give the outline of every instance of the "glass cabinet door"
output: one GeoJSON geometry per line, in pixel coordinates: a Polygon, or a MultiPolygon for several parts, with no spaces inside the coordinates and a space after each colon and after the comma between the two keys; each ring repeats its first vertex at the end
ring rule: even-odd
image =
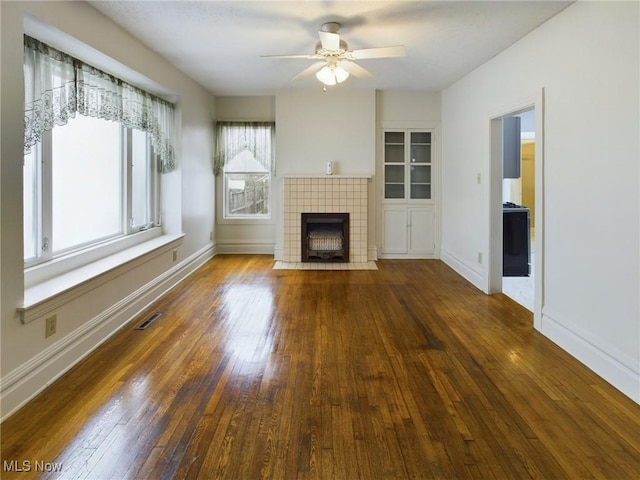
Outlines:
{"type": "Polygon", "coordinates": [[[410,165],[409,194],[409,199],[431,199],[431,132],[410,132],[410,156],[409,161],[410,165]]]}
{"type": "Polygon", "coordinates": [[[400,130],[398,131],[384,131],[384,199],[432,200],[432,133],[428,131],[400,130]]]}
{"type": "Polygon", "coordinates": [[[384,195],[386,199],[405,199],[405,174],[406,153],[405,148],[406,144],[405,137],[405,132],[397,132],[389,131],[384,133],[384,195]]]}

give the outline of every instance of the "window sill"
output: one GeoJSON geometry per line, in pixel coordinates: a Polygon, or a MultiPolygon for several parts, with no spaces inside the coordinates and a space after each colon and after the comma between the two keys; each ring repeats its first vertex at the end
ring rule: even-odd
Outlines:
{"type": "Polygon", "coordinates": [[[25,324],[44,316],[68,302],[134,268],[146,262],[150,259],[178,247],[182,242],[184,234],[178,235],[162,235],[83,266],[33,285],[25,289],[23,306],[17,308],[21,321],[25,324]]]}

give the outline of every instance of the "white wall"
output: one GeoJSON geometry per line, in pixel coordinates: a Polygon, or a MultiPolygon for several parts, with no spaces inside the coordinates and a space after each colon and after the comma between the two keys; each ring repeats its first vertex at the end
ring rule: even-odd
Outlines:
{"type": "Polygon", "coordinates": [[[440,92],[413,92],[389,90],[382,90],[377,92],[377,121],[380,123],[398,122],[402,124],[413,123],[437,123],[441,121],[441,96],[440,92]]]}
{"type": "Polygon", "coordinates": [[[517,107],[544,88],[543,223],[536,221],[536,233],[543,228],[542,302],[540,330],[636,401],[640,401],[640,350],[639,167],[640,95],[639,4],[635,2],[577,2],[499,55],[442,92],[443,148],[443,259],[487,292],[489,281],[486,263],[477,263],[477,252],[489,253],[489,184],[476,182],[478,172],[486,180],[490,174],[489,119],[494,113],[517,107]]]}
{"type": "Polygon", "coordinates": [[[210,233],[213,229],[214,182],[211,170],[212,140],[211,120],[213,99],[209,93],[84,2],[1,2],[1,130],[0,281],[2,415],[6,416],[129,320],[138,311],[211,255],[210,233]],[[57,308],[57,334],[45,339],[44,317],[25,325],[20,322],[16,310],[23,302],[22,221],[23,82],[22,66],[23,16],[26,12],[139,73],[177,96],[180,134],[177,149],[179,171],[163,176],[164,212],[165,229],[173,233],[185,232],[185,238],[178,251],[178,261],[173,263],[171,250],[146,256],[119,277],[57,308]]]}

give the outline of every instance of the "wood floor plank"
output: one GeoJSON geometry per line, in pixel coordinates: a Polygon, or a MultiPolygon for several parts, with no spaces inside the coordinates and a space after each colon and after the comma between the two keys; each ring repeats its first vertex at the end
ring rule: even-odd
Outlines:
{"type": "Polygon", "coordinates": [[[440,261],[383,260],[375,271],[293,271],[272,269],[273,258],[257,255],[219,256],[211,260],[0,426],[2,478],[142,479],[450,479],[616,479],[636,478],[640,468],[640,407],[533,329],[531,313],[503,295],[485,296],[440,261]],[[63,472],[16,471],[23,461],[59,462],[63,472]],[[153,311],[165,314],[144,332],[132,328],[153,311]]]}

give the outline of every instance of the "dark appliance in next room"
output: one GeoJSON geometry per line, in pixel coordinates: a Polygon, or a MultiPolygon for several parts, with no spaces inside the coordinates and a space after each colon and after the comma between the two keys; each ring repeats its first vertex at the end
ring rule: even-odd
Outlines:
{"type": "Polygon", "coordinates": [[[509,202],[503,203],[503,276],[529,276],[530,272],[530,213],[528,208],[509,202]]]}

